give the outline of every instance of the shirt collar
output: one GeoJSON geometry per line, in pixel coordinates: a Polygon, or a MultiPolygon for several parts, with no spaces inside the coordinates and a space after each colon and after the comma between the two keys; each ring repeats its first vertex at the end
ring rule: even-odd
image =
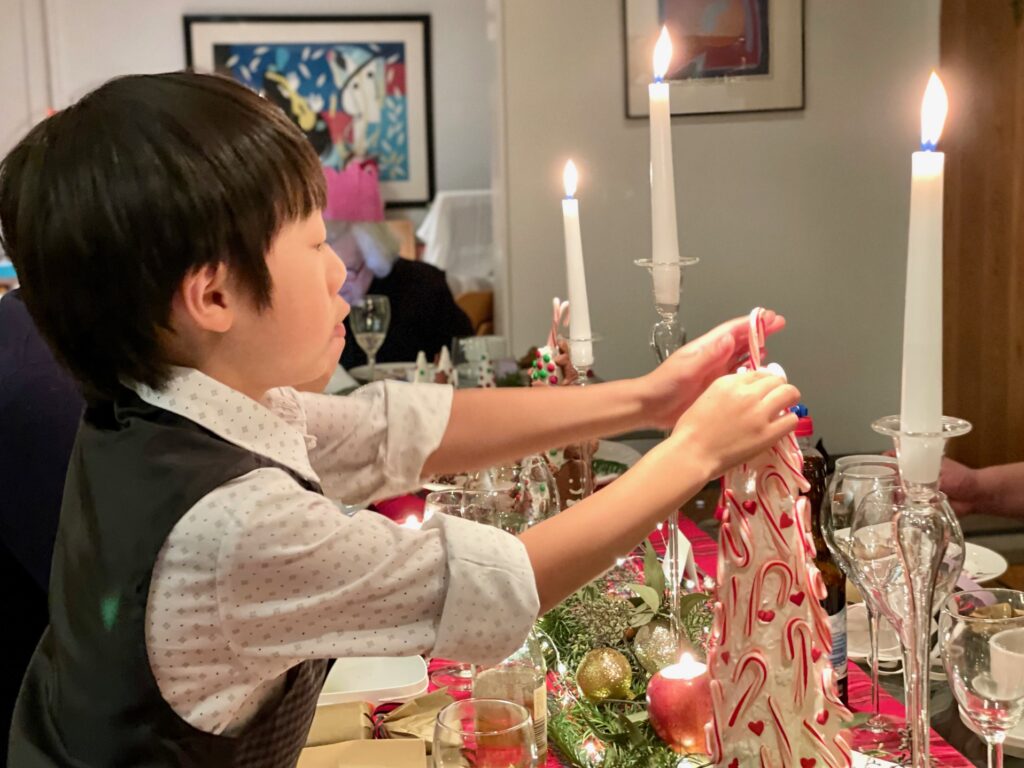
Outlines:
{"type": "Polygon", "coordinates": [[[295,425],[290,424],[269,408],[195,369],[173,366],[170,379],[159,390],[140,384],[133,384],[132,388],[142,400],[151,405],[176,414],[193,422],[235,445],[270,459],[294,471],[306,479],[319,483],[319,478],[310,465],[305,433],[295,425]]]}

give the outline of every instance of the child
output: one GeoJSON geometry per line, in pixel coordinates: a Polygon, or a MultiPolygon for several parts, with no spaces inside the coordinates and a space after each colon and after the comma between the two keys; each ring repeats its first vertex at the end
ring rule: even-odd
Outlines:
{"type": "Polygon", "coordinates": [[[86,391],[88,403],[69,468],[51,579],[50,622],[25,677],[12,725],[11,766],[94,765],[292,766],[298,759],[330,657],[427,653],[477,663],[495,663],[520,644],[537,615],[607,568],[710,479],[769,445],[795,426],[796,389],[763,372],[730,376],[746,340],[746,321],[740,318],[695,341],[643,378],[588,387],[454,392],[447,386],[377,383],[343,399],[297,392],[288,385],[315,380],[340,357],[348,308],[338,294],[345,268],[324,243],[324,178],[316,156],[300,132],[272,104],[225,78],[177,73],[115,79],[35,127],[0,166],[0,226],[37,326],[86,391]],[[483,467],[546,448],[644,426],[672,428],[673,434],[607,489],[518,537],[443,515],[413,532],[370,513],[342,516],[325,496],[353,503],[414,488],[422,476],[483,467]]]}

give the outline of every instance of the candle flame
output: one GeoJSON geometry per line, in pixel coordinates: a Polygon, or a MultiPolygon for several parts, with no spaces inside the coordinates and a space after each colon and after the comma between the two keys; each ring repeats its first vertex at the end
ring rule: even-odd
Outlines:
{"type": "Polygon", "coordinates": [[[662,676],[671,679],[678,679],[691,680],[704,674],[707,669],[707,665],[697,661],[693,655],[688,652],[685,652],[681,655],[679,663],[667,667],[661,671],[662,676]]]}
{"type": "Polygon", "coordinates": [[[922,102],[921,115],[921,140],[923,149],[934,149],[937,145],[942,132],[948,111],[948,97],[943,85],[937,74],[933,71],[929,79],[922,102]]]}
{"type": "Polygon", "coordinates": [[[654,49],[653,60],[653,71],[656,81],[661,81],[667,72],[672,56],[673,51],[672,42],[668,32],[667,27],[663,25],[661,31],[654,49]]]}
{"type": "Polygon", "coordinates": [[[662,27],[662,34],[657,36],[657,41],[654,45],[654,81],[660,83],[665,77],[665,73],[669,72],[669,62],[672,61],[672,39],[669,35],[669,27],[662,27]]]}
{"type": "Polygon", "coordinates": [[[402,528],[417,530],[421,528],[421,524],[419,520],[414,516],[410,515],[406,519],[401,525],[402,528]]]}
{"type": "Polygon", "coordinates": [[[578,180],[578,172],[574,163],[570,158],[565,165],[563,173],[563,182],[565,193],[567,198],[573,197],[576,191],[578,180]]]}

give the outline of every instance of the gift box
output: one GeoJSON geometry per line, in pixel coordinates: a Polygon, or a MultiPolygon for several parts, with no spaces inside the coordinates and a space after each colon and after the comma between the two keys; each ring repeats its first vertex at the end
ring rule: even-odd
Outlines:
{"type": "Polygon", "coordinates": [[[372,707],[367,702],[349,702],[322,706],[318,706],[306,742],[307,748],[347,741],[366,740],[372,738],[372,707]]]}
{"type": "Polygon", "coordinates": [[[351,741],[303,749],[297,764],[297,768],[427,768],[426,742],[418,739],[401,739],[397,740],[369,740],[351,741]]]}

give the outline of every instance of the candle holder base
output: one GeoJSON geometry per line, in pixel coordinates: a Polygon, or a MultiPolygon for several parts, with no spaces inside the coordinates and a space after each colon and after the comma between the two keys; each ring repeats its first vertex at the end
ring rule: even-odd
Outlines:
{"type": "Polygon", "coordinates": [[[650,344],[659,361],[663,361],[675,351],[685,345],[687,338],[686,330],[679,322],[680,299],[682,291],[684,268],[697,264],[700,260],[695,257],[685,257],[676,262],[655,262],[649,259],[635,260],[634,264],[649,271],[651,275],[655,306],[659,319],[652,328],[650,344]]]}

